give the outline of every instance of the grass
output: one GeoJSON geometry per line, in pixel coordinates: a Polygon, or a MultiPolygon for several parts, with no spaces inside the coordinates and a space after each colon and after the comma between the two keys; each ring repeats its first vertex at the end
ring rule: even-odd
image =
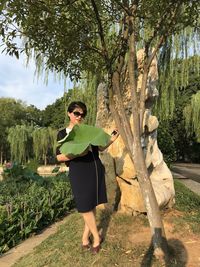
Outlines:
{"type": "MultiPolygon", "coordinates": [[[[116,266],[125,267],[161,267],[161,263],[155,260],[151,246],[149,246],[150,240],[149,236],[143,234],[144,238],[137,241],[133,239],[143,233],[144,229],[148,229],[146,216],[142,215],[135,217],[118,213],[112,213],[107,210],[98,210],[97,217],[98,225],[106,238],[102,246],[100,253],[94,256],[89,251],[83,252],[80,245],[81,235],[83,227],[83,222],[81,217],[76,211],[68,216],[65,223],[58,229],[57,233],[51,236],[44,241],[29,254],[18,261],[13,267],[83,267],[87,266],[106,267],[112,267],[116,266]]],[[[172,216],[170,218],[178,231],[185,233],[185,229],[189,227],[195,231],[200,217],[199,206],[200,197],[193,193],[178,181],[175,181],[176,197],[176,204],[172,212],[173,213],[177,212],[180,216],[176,217],[172,216]]],[[[165,266],[171,267],[178,266],[184,266],[181,259],[182,251],[174,251],[172,262],[165,266]]],[[[175,239],[176,243],[180,248],[180,241],[175,239]]]]}
{"type": "MultiPolygon", "coordinates": [[[[132,248],[128,240],[124,240],[124,236],[127,236],[129,227],[133,225],[137,218],[129,216],[117,214],[111,214],[108,212],[98,211],[98,218],[99,226],[104,226],[109,223],[109,232],[105,233],[108,229],[104,228],[104,236],[106,233],[106,238],[101,251],[98,255],[94,256],[89,252],[81,251],[80,243],[81,237],[81,231],[83,227],[83,221],[78,213],[71,214],[65,224],[61,226],[57,233],[50,237],[39,246],[35,248],[34,252],[23,258],[13,266],[18,267],[28,267],[53,266],[57,267],[70,266],[80,267],[84,266],[132,266],[134,259],[145,252],[145,247],[141,246],[132,248]]],[[[133,231],[137,232],[139,228],[139,224],[133,231]]]]}
{"type": "Polygon", "coordinates": [[[188,226],[195,234],[200,234],[200,196],[193,192],[182,184],[182,183],[177,180],[175,180],[176,201],[175,207],[174,208],[180,212],[184,212],[184,216],[176,217],[174,217],[173,221],[178,227],[176,227],[178,231],[178,228],[180,229],[186,225],[188,229],[188,226]]]}

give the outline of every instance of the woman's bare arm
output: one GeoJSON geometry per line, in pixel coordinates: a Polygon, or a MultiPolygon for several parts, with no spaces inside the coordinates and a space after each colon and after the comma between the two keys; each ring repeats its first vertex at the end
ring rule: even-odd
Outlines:
{"type": "Polygon", "coordinates": [[[84,152],[79,155],[75,156],[73,155],[69,155],[59,154],[57,155],[57,159],[60,163],[61,162],[69,161],[77,157],[81,157],[86,155],[88,153],[89,149],[87,148],[84,152]]]}
{"type": "Polygon", "coordinates": [[[74,158],[72,157],[70,157],[63,154],[58,154],[57,157],[57,161],[59,162],[63,162],[68,161],[74,158]]]}

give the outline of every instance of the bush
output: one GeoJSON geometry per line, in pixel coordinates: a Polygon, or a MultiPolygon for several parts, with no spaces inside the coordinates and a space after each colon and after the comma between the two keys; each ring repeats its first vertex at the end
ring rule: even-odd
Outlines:
{"type": "Polygon", "coordinates": [[[74,207],[74,203],[71,190],[70,184],[67,176],[65,175],[53,177],[48,177],[44,178],[38,175],[33,174],[30,170],[19,165],[15,164],[13,166],[9,166],[9,168],[5,168],[5,180],[0,182],[0,251],[1,253],[6,251],[17,244],[22,240],[28,237],[33,232],[40,230],[57,219],[65,214],[74,207]]]}
{"type": "Polygon", "coordinates": [[[27,168],[34,173],[37,173],[37,170],[39,166],[39,162],[35,159],[31,159],[26,165],[27,168]]]}
{"type": "Polygon", "coordinates": [[[172,162],[176,161],[176,151],[173,138],[169,131],[169,129],[166,124],[164,124],[164,123],[160,125],[158,129],[158,138],[157,136],[158,144],[159,148],[163,154],[164,160],[167,164],[169,167],[172,162]]]}

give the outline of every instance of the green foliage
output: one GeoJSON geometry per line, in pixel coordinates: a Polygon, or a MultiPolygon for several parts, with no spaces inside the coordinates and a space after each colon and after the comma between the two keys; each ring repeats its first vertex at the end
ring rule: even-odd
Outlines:
{"type": "Polygon", "coordinates": [[[96,121],[97,107],[97,90],[99,79],[98,81],[98,76],[97,74],[93,74],[91,72],[85,73],[85,78],[81,80],[80,84],[76,85],[76,82],[74,85],[74,89],[73,87],[71,99],[72,101],[76,101],[77,99],[85,103],[87,107],[88,111],[87,115],[85,119],[85,123],[90,125],[94,125],[96,121]]]}
{"type": "Polygon", "coordinates": [[[25,107],[25,118],[24,120],[26,124],[31,125],[38,126],[42,126],[43,120],[42,115],[42,111],[37,108],[33,105],[32,105],[25,107]]]}
{"type": "Polygon", "coordinates": [[[31,161],[30,159],[28,163],[26,163],[26,168],[27,168],[34,173],[36,173],[39,166],[39,162],[35,159],[31,159],[31,161]]]}
{"type": "MultiPolygon", "coordinates": [[[[0,120],[0,149],[2,156],[2,165],[4,160],[11,160],[10,149],[10,144],[8,141],[9,129],[12,128],[14,132],[15,125],[27,125],[26,128],[29,128],[29,125],[40,125],[41,118],[41,114],[39,110],[33,106],[28,106],[20,100],[16,100],[12,98],[0,98],[0,115],[1,113],[0,120]]],[[[16,148],[17,144],[13,140],[12,144],[14,152],[13,159],[16,159],[20,161],[24,161],[24,159],[29,151],[24,152],[22,148],[27,145],[26,141],[23,145],[23,140],[19,140],[20,136],[15,136],[17,137],[16,142],[22,142],[19,148],[20,150],[19,156],[17,159],[16,156],[17,155],[16,148]]],[[[26,135],[26,129],[23,128],[23,126],[18,126],[17,130],[24,130],[24,134],[26,135]]],[[[13,136],[21,133],[13,132],[12,134],[14,139],[15,137],[13,136]]],[[[22,139],[26,137],[23,134],[22,139]]],[[[30,150],[27,147],[25,148],[30,150]]]]}
{"type": "Polygon", "coordinates": [[[185,118],[185,124],[188,135],[195,133],[196,137],[198,142],[200,142],[200,89],[196,94],[192,95],[191,102],[184,108],[183,113],[183,114],[185,118]]]}
{"type": "MultiPolygon", "coordinates": [[[[153,1],[141,1],[136,4],[136,8],[132,9],[132,2],[110,1],[109,3],[105,1],[91,1],[86,3],[85,1],[64,1],[58,2],[54,0],[46,2],[38,1],[34,3],[27,1],[17,0],[14,2],[6,1],[2,7],[1,18],[2,16],[1,30],[2,38],[5,45],[5,51],[11,55],[19,56],[19,52],[15,39],[18,34],[26,37],[24,44],[24,52],[29,56],[34,49],[34,55],[40,72],[45,65],[49,69],[58,72],[62,72],[72,78],[79,79],[81,75],[85,70],[93,73],[103,73],[108,70],[112,72],[117,64],[118,56],[122,56],[124,52],[128,52],[127,39],[122,33],[127,29],[129,16],[134,16],[136,19],[135,36],[137,36],[138,44],[143,46],[151,44],[153,48],[161,36],[167,37],[175,34],[188,26],[195,27],[198,22],[198,1],[186,1],[177,3],[173,1],[153,1]],[[11,27],[12,23],[18,27],[11,27]]],[[[129,39],[132,29],[129,29],[129,39]]]]}
{"type": "MultiPolygon", "coordinates": [[[[164,110],[159,110],[161,111],[155,110],[155,111],[160,121],[160,125],[158,131],[158,139],[160,139],[159,135],[163,127],[170,134],[173,141],[175,147],[176,155],[178,161],[183,161],[200,162],[200,146],[197,142],[197,138],[193,130],[192,133],[190,127],[190,131],[186,130],[185,124],[185,120],[183,112],[185,107],[191,103],[192,96],[196,94],[199,90],[200,82],[200,77],[195,74],[196,73],[191,73],[188,85],[184,87],[179,87],[176,98],[174,104],[175,105],[174,110],[172,116],[167,119],[164,119],[164,110]]],[[[163,152],[162,144],[160,143],[161,147],[160,147],[163,152]]],[[[163,144],[165,147],[165,142],[163,144]]],[[[189,118],[189,113],[188,116],[189,118]]],[[[190,122],[191,124],[191,119],[190,122]]],[[[197,124],[198,126],[198,121],[197,124]]]]}
{"type": "Polygon", "coordinates": [[[11,159],[19,161],[20,163],[24,163],[28,160],[31,155],[32,142],[32,138],[31,135],[34,128],[33,126],[19,125],[17,125],[8,129],[8,135],[7,139],[10,145],[11,153],[11,159]]]}
{"type": "MultiPolygon", "coordinates": [[[[0,146],[0,150],[2,154],[3,158],[3,160],[7,158],[10,158],[9,148],[9,144],[7,140],[8,130],[8,128],[13,126],[17,124],[21,124],[22,119],[23,121],[24,116],[23,109],[24,111],[23,104],[23,103],[14,99],[8,98],[0,98],[0,146]]],[[[3,163],[2,161],[1,164],[3,163]]]]}
{"type": "Polygon", "coordinates": [[[47,106],[43,112],[42,110],[42,120],[43,126],[52,128],[57,129],[65,127],[69,121],[67,114],[67,108],[69,104],[73,101],[81,101],[85,103],[88,109],[87,115],[85,119],[85,123],[92,125],[94,125],[96,120],[97,107],[96,98],[96,92],[98,84],[98,80],[97,75],[93,75],[90,73],[86,73],[84,79],[82,79],[80,83],[74,83],[73,89],[69,89],[68,91],[64,93],[64,96],[58,99],[52,104],[47,106]]]}
{"type": "Polygon", "coordinates": [[[32,132],[33,142],[33,146],[34,154],[37,160],[41,160],[40,159],[44,160],[46,166],[47,161],[46,160],[47,156],[50,151],[55,154],[56,144],[56,137],[57,131],[49,127],[48,128],[44,127],[45,128],[37,128],[32,132]]]}
{"type": "Polygon", "coordinates": [[[163,154],[165,162],[169,165],[173,162],[176,161],[176,152],[173,138],[170,132],[169,131],[169,126],[166,121],[165,123],[161,123],[158,129],[158,135],[157,139],[158,141],[158,145],[161,150],[161,151],[163,154]]]}
{"type": "MultiPolygon", "coordinates": [[[[54,129],[57,129],[62,128],[65,123],[65,118],[66,114],[65,109],[65,102],[64,97],[62,97],[58,99],[52,104],[47,106],[42,112],[42,122],[44,127],[50,127],[54,129]]],[[[70,98],[70,95],[71,89],[68,94],[67,92],[67,98],[70,98]]]]}
{"type": "Polygon", "coordinates": [[[31,126],[23,125],[16,125],[15,127],[11,127],[8,131],[8,135],[7,139],[10,144],[11,152],[12,159],[21,163],[26,163],[35,156],[36,160],[43,160],[47,164],[47,157],[51,155],[55,155],[56,143],[56,130],[49,127],[47,129],[46,127],[40,128],[31,126]]]}
{"type": "Polygon", "coordinates": [[[3,176],[5,180],[21,180],[23,178],[25,179],[27,172],[26,174],[27,169],[20,164],[19,164],[16,162],[9,162],[4,166],[3,171],[3,176]]]}
{"type": "Polygon", "coordinates": [[[19,165],[15,164],[10,172],[5,170],[6,174],[6,179],[0,182],[0,253],[4,252],[17,244],[22,240],[26,238],[33,232],[40,230],[68,212],[74,205],[70,186],[68,178],[65,176],[50,177],[44,178],[31,172],[30,170],[19,165]]]}
{"type": "MultiPolygon", "coordinates": [[[[160,96],[158,99],[157,105],[158,113],[160,113],[160,117],[164,120],[172,118],[176,108],[176,103],[180,96],[182,98],[181,92],[184,91],[186,97],[187,93],[186,91],[188,87],[195,86],[194,82],[197,80],[200,74],[200,51],[197,49],[193,49],[192,46],[197,38],[196,33],[194,33],[191,28],[190,37],[190,42],[186,43],[186,47],[180,45],[180,42],[183,42],[184,33],[181,35],[179,35],[180,40],[177,41],[179,48],[175,48],[174,45],[168,42],[161,51],[160,59],[158,64],[159,72],[159,82],[158,87],[160,96]],[[188,55],[192,53],[192,55],[188,55]],[[187,55],[184,54],[187,53],[187,55]]],[[[187,40],[187,34],[185,38],[187,40]]]]}

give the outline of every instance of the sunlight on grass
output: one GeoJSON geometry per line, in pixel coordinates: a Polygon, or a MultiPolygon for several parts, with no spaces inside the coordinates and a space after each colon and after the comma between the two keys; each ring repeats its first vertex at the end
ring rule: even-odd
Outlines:
{"type": "Polygon", "coordinates": [[[173,220],[173,221],[176,225],[176,230],[178,231],[182,230],[182,227],[186,228],[186,230],[191,230],[195,233],[199,234],[200,232],[200,196],[193,192],[184,185],[177,180],[175,180],[176,200],[175,208],[180,212],[184,212],[184,216],[175,216],[173,220]]]}
{"type": "Polygon", "coordinates": [[[104,235],[106,238],[102,246],[102,248],[99,254],[94,256],[89,251],[83,252],[81,249],[81,243],[80,243],[83,226],[83,221],[79,214],[75,213],[68,216],[68,219],[65,224],[60,227],[57,233],[51,236],[35,249],[34,252],[24,257],[13,266],[18,267],[27,267],[54,266],[58,267],[62,266],[75,266],[73,267],[84,266],[131,266],[135,260],[139,255],[144,253],[145,246],[134,248],[131,247],[129,240],[124,239],[124,236],[127,236],[127,232],[136,219],[135,217],[118,214],[112,214],[112,219],[109,211],[98,211],[97,218],[98,216],[99,227],[104,229],[104,235]],[[109,230],[107,233],[108,227],[109,224],[109,230]],[[128,245],[130,249],[127,249],[128,245]],[[105,229],[106,225],[107,229],[105,229]]]}

